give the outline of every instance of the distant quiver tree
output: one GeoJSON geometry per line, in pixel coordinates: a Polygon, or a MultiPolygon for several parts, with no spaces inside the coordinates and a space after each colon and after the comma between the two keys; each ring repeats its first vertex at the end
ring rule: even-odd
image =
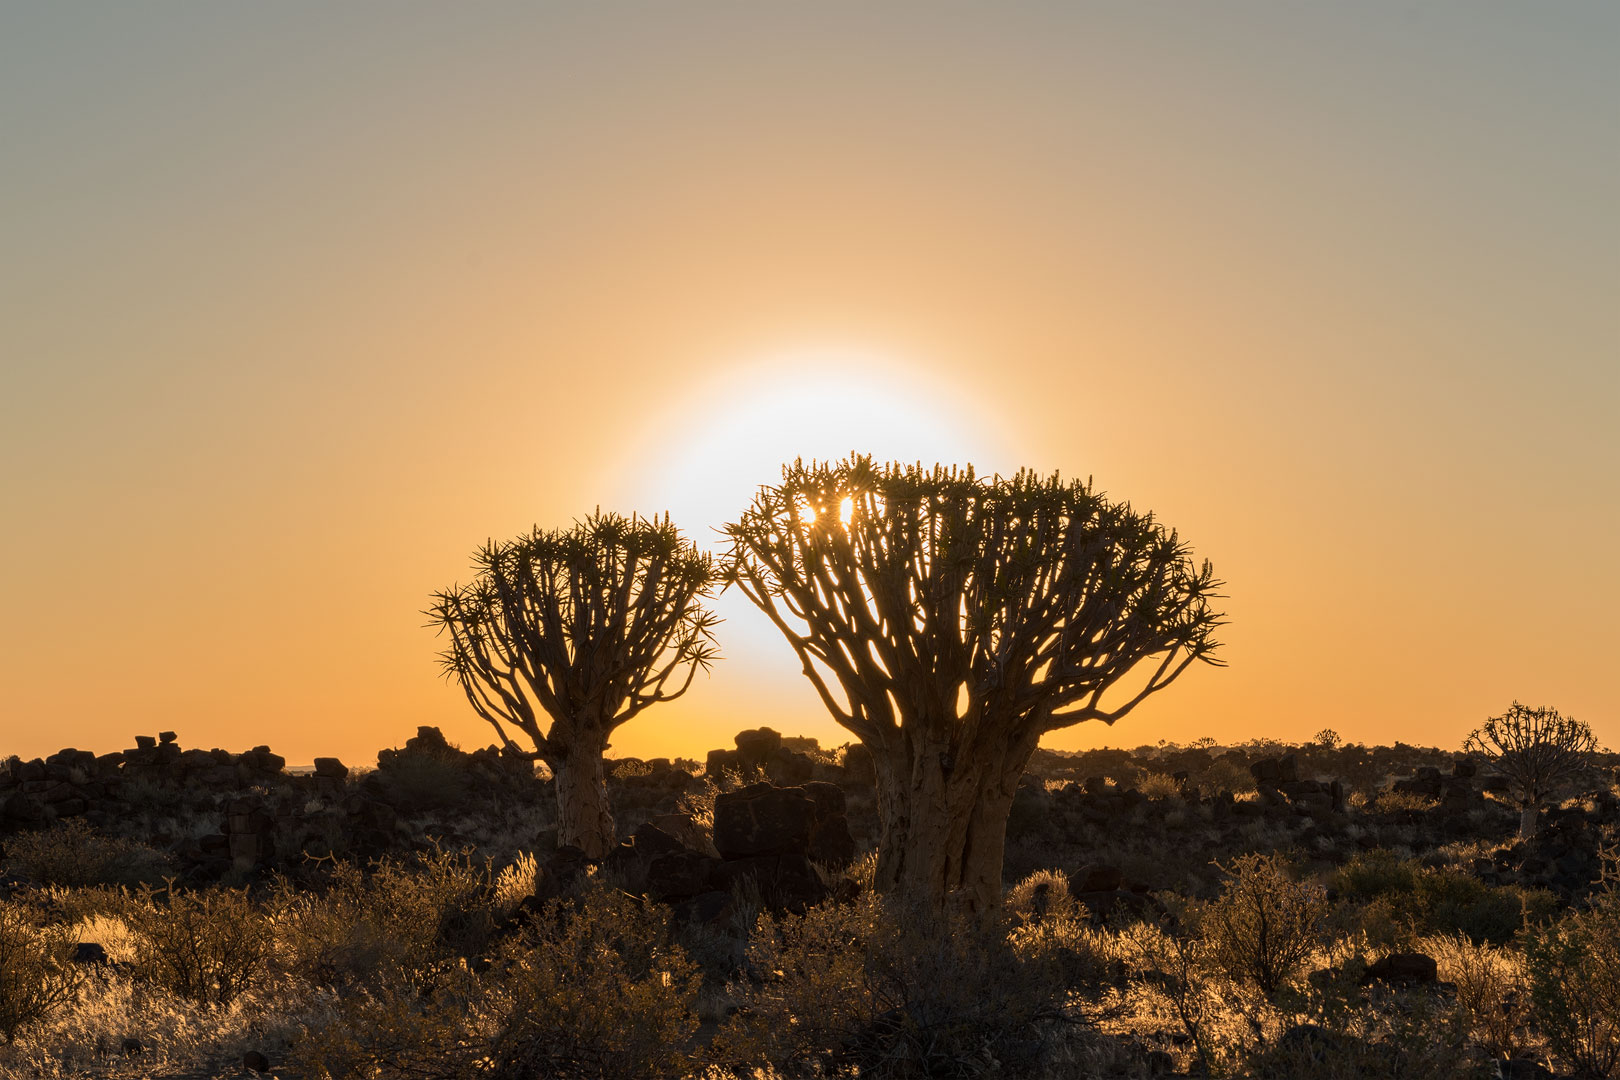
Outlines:
{"type": "Polygon", "coordinates": [[[876,877],[878,888],[938,911],[949,897],[980,913],[999,904],[1006,824],[1017,784],[1042,735],[1086,720],[1113,723],[1198,661],[1216,663],[1212,633],[1222,620],[1209,603],[1219,585],[1208,563],[1198,566],[1172,531],[1083,484],[1025,471],[1010,479],[980,479],[971,468],[883,465],[857,454],[837,463],[785,466],[781,484],[762,487],[750,507],[727,530],[732,546],[727,578],[768,616],[788,641],[828,711],[872,751],[877,773],[882,827],[876,877]],[[1104,695],[1146,660],[1148,674],[1107,706],[1104,695]]]}
{"type": "Polygon", "coordinates": [[[445,674],[458,681],[475,711],[492,725],[508,751],[545,762],[554,775],[559,808],[558,844],[578,846],[594,859],[604,857],[615,839],[602,762],[613,731],[653,704],[678,698],[688,689],[698,668],[708,669],[717,654],[712,629],[718,620],[702,603],[720,582],[720,572],[711,555],[699,552],[669,521],[598,512],[567,531],[535,531],[508,542],[488,542],[474,554],[476,575],[470,583],[435,593],[427,613],[450,644],[440,655],[445,674]],[[516,745],[510,728],[524,735],[531,748],[516,745]]]}
{"type": "Polygon", "coordinates": [[[1489,718],[1465,739],[1463,749],[1483,755],[1496,770],[1508,777],[1510,792],[1520,809],[1520,837],[1528,839],[1536,834],[1541,807],[1561,789],[1584,772],[1598,744],[1589,726],[1550,707],[1527,708],[1515,700],[1507,713],[1489,718]]]}

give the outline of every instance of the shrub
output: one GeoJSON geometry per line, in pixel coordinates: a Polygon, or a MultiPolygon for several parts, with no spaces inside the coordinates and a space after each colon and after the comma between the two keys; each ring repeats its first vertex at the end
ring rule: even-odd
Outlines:
{"type": "Polygon", "coordinates": [[[700,980],[696,967],[678,947],[669,944],[669,916],[663,907],[647,907],[635,898],[599,887],[588,891],[576,906],[553,899],[529,922],[521,936],[502,951],[504,974],[485,1007],[484,1020],[491,1028],[486,1075],[501,1078],[566,1075],[627,1077],[668,1077],[687,1070],[686,1048],[699,1023],[694,1008],[700,980]]]}
{"type": "Polygon", "coordinates": [[[45,924],[37,913],[22,903],[0,900],[0,1034],[8,1045],[26,1028],[45,1019],[53,1010],[71,998],[81,978],[71,960],[75,942],[69,927],[63,924],[45,924]]]}
{"type": "Polygon", "coordinates": [[[860,1076],[977,1076],[1002,1068],[1017,1076],[1033,1067],[1042,1048],[1046,1024],[1067,1014],[1066,978],[1086,983],[1076,958],[1093,955],[1091,932],[1068,917],[1025,926],[1026,938],[1006,922],[988,926],[954,917],[948,933],[921,933],[924,923],[889,908],[876,896],[866,895],[852,904],[825,903],[798,916],[761,916],[747,954],[751,978],[731,987],[744,1006],[721,1030],[708,1051],[711,1061],[736,1069],[768,1064],[785,1072],[857,1070],[860,1076]]]}
{"type": "Polygon", "coordinates": [[[136,970],[144,977],[180,995],[202,1003],[227,1003],[237,996],[263,968],[269,956],[273,939],[270,923],[243,891],[220,888],[203,891],[183,891],[171,883],[163,896],[149,889],[130,899],[122,915],[132,934],[136,970]]]}
{"type": "Polygon", "coordinates": [[[168,857],[148,846],[128,839],[103,835],[82,818],[70,818],[48,830],[19,834],[8,839],[6,845],[7,865],[22,876],[41,884],[68,887],[107,885],[135,886],[160,883],[170,866],[168,857]]]}
{"type": "Polygon", "coordinates": [[[1329,906],[1323,889],[1315,884],[1293,880],[1279,856],[1251,854],[1236,857],[1221,895],[1209,903],[1203,915],[1203,927],[1213,963],[1235,981],[1252,983],[1271,1000],[1289,982],[1318,943],[1329,906]]]}
{"type": "Polygon", "coordinates": [[[1526,984],[1522,963],[1516,955],[1470,940],[1466,935],[1458,934],[1426,941],[1426,950],[1436,958],[1440,978],[1455,984],[1457,1002],[1469,1025],[1472,1038],[1495,1057],[1506,1059],[1514,1057],[1527,1046],[1526,1027],[1530,1019],[1529,989],[1526,984]]]}
{"type": "Polygon", "coordinates": [[[1426,868],[1414,860],[1402,859],[1387,850],[1379,849],[1357,855],[1337,871],[1332,882],[1345,899],[1369,904],[1369,910],[1381,910],[1384,904],[1397,913],[1413,936],[1465,934],[1474,943],[1506,944],[1527,921],[1534,922],[1550,916],[1557,906],[1556,897],[1544,890],[1512,886],[1491,886],[1460,870],[1426,868]]]}
{"type": "Polygon", "coordinates": [[[520,886],[521,868],[498,891],[486,868],[478,866],[465,854],[435,849],[406,861],[383,859],[369,875],[351,863],[338,863],[324,892],[298,892],[289,881],[280,882],[272,908],[282,962],[291,972],[319,985],[351,986],[375,981],[375,975],[392,965],[428,982],[435,971],[459,957],[477,956],[489,946],[501,909],[520,886]]]}
{"type": "Polygon", "coordinates": [[[1585,1075],[1610,1077],[1620,1065],[1620,904],[1612,893],[1588,910],[1570,915],[1557,924],[1531,933],[1526,944],[1526,960],[1535,1012],[1547,1040],[1560,1056],[1585,1075]]]}
{"type": "Polygon", "coordinates": [[[426,992],[414,983],[413,974],[391,964],[375,973],[374,985],[335,996],[326,1014],[306,1024],[292,1047],[289,1063],[297,1074],[321,1080],[369,1080],[377,1076],[446,1078],[472,1074],[481,1049],[478,1033],[469,1026],[469,1002],[480,993],[475,979],[465,969],[426,992]]]}

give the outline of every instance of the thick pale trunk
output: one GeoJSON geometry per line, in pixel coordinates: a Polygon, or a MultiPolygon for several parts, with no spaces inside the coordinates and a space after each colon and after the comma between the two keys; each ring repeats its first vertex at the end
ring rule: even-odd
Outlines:
{"type": "Polygon", "coordinates": [[[1527,840],[1535,836],[1539,823],[1539,808],[1534,804],[1521,808],[1519,835],[1521,839],[1527,840]]]}
{"type": "Polygon", "coordinates": [[[602,753],[574,752],[549,764],[553,772],[559,809],[558,846],[576,846],[592,859],[603,859],[615,844],[615,827],[608,799],[602,753]]]}
{"type": "Polygon", "coordinates": [[[876,753],[882,829],[876,873],[876,887],[911,907],[939,915],[949,905],[968,912],[984,915],[999,907],[1007,817],[1030,751],[1015,747],[998,747],[958,756],[942,745],[914,743],[896,753],[876,753]]]}

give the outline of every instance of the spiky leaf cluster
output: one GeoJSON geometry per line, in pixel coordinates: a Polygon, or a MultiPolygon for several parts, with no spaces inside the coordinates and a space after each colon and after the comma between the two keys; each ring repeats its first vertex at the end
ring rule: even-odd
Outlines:
{"type": "Polygon", "coordinates": [[[550,741],[542,717],[569,725],[587,724],[604,735],[653,703],[676,699],[689,687],[697,669],[707,669],[717,654],[712,630],[718,619],[702,605],[720,579],[713,558],[686,541],[668,519],[598,513],[568,529],[532,532],[511,541],[486,543],[475,555],[473,581],[434,594],[428,614],[450,643],[440,656],[445,674],[459,681],[474,709],[493,725],[508,748],[547,760],[567,749],[550,741]],[[507,735],[508,724],[528,736],[536,751],[522,751],[507,735]]]}
{"type": "Polygon", "coordinates": [[[764,487],[728,533],[732,546],[728,578],[783,631],[830,712],[862,740],[875,741],[908,724],[945,722],[1036,734],[1093,718],[1112,722],[1197,661],[1215,662],[1213,632],[1222,619],[1208,604],[1220,585],[1207,562],[1197,566],[1175,533],[1083,483],[1024,471],[1011,478],[981,479],[969,468],[887,464],[857,455],[835,463],[794,463],[778,485],[764,487]],[[1140,693],[1105,709],[1102,695],[1142,660],[1160,659],[1140,693]]]}

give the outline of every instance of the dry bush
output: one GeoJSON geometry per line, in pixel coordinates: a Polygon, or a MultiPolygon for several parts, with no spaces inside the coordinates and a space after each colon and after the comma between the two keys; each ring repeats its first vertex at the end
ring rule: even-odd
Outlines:
{"type": "Polygon", "coordinates": [[[1271,1000],[1294,978],[1304,961],[1318,947],[1329,906],[1324,890],[1314,883],[1295,881],[1280,856],[1251,854],[1236,857],[1229,870],[1229,878],[1220,896],[1206,905],[1201,917],[1211,962],[1236,982],[1249,982],[1271,1000]]]}
{"type": "Polygon", "coordinates": [[[743,1008],[721,1030],[708,1051],[709,1060],[735,1070],[765,1064],[791,1075],[853,1069],[872,1077],[1019,1075],[1037,1067],[1053,1021],[1076,1018],[1065,981],[1083,982],[1081,956],[1090,956],[1091,932],[1070,918],[1055,920],[1017,940],[1017,930],[1007,921],[988,927],[957,917],[944,935],[923,935],[920,921],[886,907],[882,899],[868,894],[851,904],[823,903],[800,916],[760,917],[748,950],[748,978],[731,986],[743,1008]]]}
{"type": "Polygon", "coordinates": [[[6,868],[39,884],[68,887],[155,885],[161,883],[171,864],[168,857],[149,846],[125,838],[108,836],[98,831],[82,818],[70,818],[47,830],[15,835],[6,841],[6,868]]]}
{"type": "Polygon", "coordinates": [[[414,974],[390,963],[376,973],[371,986],[343,993],[325,993],[321,1010],[306,1020],[288,1055],[295,1073],[317,1080],[370,1080],[377,1077],[437,1080],[476,1075],[483,1042],[468,1012],[481,993],[476,980],[463,968],[455,978],[441,979],[431,992],[425,992],[414,982],[414,974]]]}
{"type": "Polygon", "coordinates": [[[1455,985],[1457,1003],[1467,1019],[1473,1039],[1496,1058],[1513,1058],[1529,1046],[1530,996],[1522,959],[1518,953],[1476,943],[1463,934],[1431,939],[1425,942],[1425,950],[1436,959],[1440,978],[1455,985]]]}
{"type": "Polygon", "coordinates": [[[273,943],[272,925],[243,891],[220,888],[187,892],[171,884],[163,894],[147,889],[130,898],[121,915],[132,936],[135,968],[142,977],[186,998],[205,1004],[227,1003],[239,995],[266,966],[273,943]]]}
{"type": "Polygon", "coordinates": [[[586,892],[577,904],[551,900],[501,952],[502,973],[480,1008],[481,1023],[489,1029],[484,1076],[508,1080],[538,1076],[669,1077],[687,1071],[688,1045],[699,1023],[694,1008],[700,980],[696,967],[670,939],[668,910],[598,886],[586,892]]]}
{"type": "Polygon", "coordinates": [[[38,911],[23,903],[0,900],[0,1034],[8,1045],[13,1043],[19,1033],[43,1021],[56,1009],[72,998],[81,981],[80,973],[72,962],[75,940],[68,925],[47,923],[38,911]]]}
{"type": "Polygon", "coordinates": [[[1620,1068],[1620,896],[1611,891],[1602,895],[1590,909],[1569,915],[1554,925],[1529,933],[1526,943],[1526,963],[1536,1017],[1550,1045],[1565,1060],[1586,1076],[1609,1077],[1620,1068]]]}
{"type": "Polygon", "coordinates": [[[1136,785],[1141,794],[1151,799],[1168,799],[1178,796],[1182,786],[1168,774],[1159,772],[1145,772],[1136,785]]]}
{"type": "Polygon", "coordinates": [[[353,864],[338,863],[324,891],[297,891],[289,881],[279,883],[272,909],[281,962],[289,971],[318,985],[348,986],[367,983],[390,965],[415,973],[424,981],[459,958],[479,955],[489,946],[505,904],[521,886],[521,869],[506,883],[508,892],[499,893],[487,869],[464,854],[435,849],[406,861],[386,859],[376,864],[369,875],[353,864]]]}

